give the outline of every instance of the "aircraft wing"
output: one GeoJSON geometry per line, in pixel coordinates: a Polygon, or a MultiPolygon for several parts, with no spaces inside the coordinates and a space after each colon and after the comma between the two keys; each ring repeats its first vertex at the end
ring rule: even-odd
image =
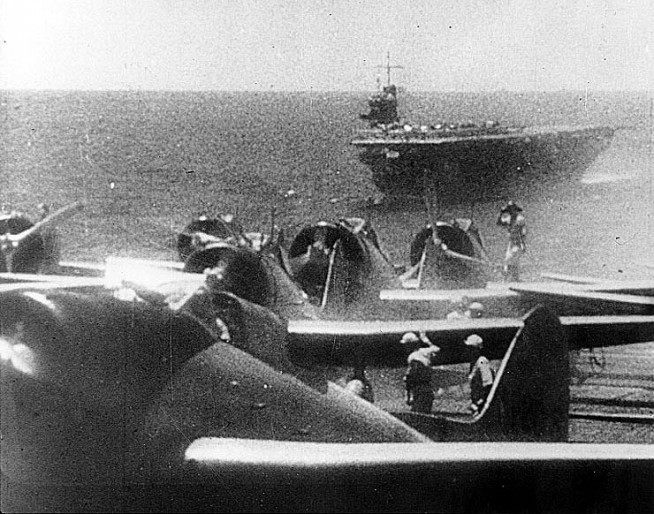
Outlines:
{"type": "Polygon", "coordinates": [[[466,297],[473,301],[481,301],[493,299],[517,298],[520,294],[511,290],[508,285],[500,284],[495,284],[487,288],[469,289],[444,289],[440,290],[432,289],[391,289],[381,290],[379,295],[381,300],[392,301],[418,301],[441,302],[449,302],[466,297]]]}
{"type": "Polygon", "coordinates": [[[5,293],[13,291],[34,290],[47,290],[64,289],[95,288],[101,287],[102,283],[92,279],[80,279],[72,283],[58,282],[24,282],[0,283],[0,293],[5,293]]]}
{"type": "MultiPolygon", "coordinates": [[[[489,358],[502,358],[517,331],[525,325],[522,318],[483,318],[481,319],[454,320],[364,321],[336,321],[292,320],[288,322],[287,342],[289,351],[294,361],[318,364],[347,365],[361,358],[369,365],[396,367],[406,364],[407,351],[399,342],[405,332],[425,333],[430,340],[441,348],[437,365],[469,362],[470,352],[464,342],[469,335],[476,334],[482,337],[489,358]]],[[[620,345],[654,341],[654,316],[595,316],[561,317],[561,322],[567,335],[570,349],[620,345]]]]}
{"type": "MultiPolygon", "coordinates": [[[[238,507],[267,508],[306,512],[313,510],[349,510],[469,512],[485,511],[502,512],[546,511],[553,512],[601,511],[608,505],[614,505],[616,510],[639,510],[638,506],[650,505],[652,479],[654,475],[654,451],[651,446],[642,444],[599,444],[479,442],[445,443],[401,443],[345,444],[269,441],[251,439],[197,438],[187,446],[184,453],[185,464],[209,483],[218,483],[216,477],[242,477],[238,507]],[[279,485],[283,479],[284,490],[312,492],[279,497],[279,485]]],[[[211,504],[202,498],[212,487],[196,487],[192,491],[199,506],[211,504]]],[[[231,495],[210,496],[214,506],[226,501],[231,495]]]]}
{"type": "Polygon", "coordinates": [[[97,278],[95,277],[84,277],[60,275],[51,275],[24,273],[1,272],[0,275],[0,283],[12,283],[35,282],[46,282],[53,283],[70,282],[72,283],[79,279],[87,280],[90,278],[97,278]]]}
{"type": "Polygon", "coordinates": [[[607,281],[605,280],[587,277],[577,276],[564,274],[554,273],[542,273],[541,276],[545,278],[560,282],[570,283],[571,284],[590,285],[594,285],[606,283],[607,281]]]}
{"type": "Polygon", "coordinates": [[[644,313],[654,312],[654,297],[647,294],[654,285],[651,281],[643,281],[639,282],[626,282],[596,285],[591,287],[553,283],[521,284],[512,284],[510,290],[539,301],[550,302],[576,302],[591,308],[609,312],[619,310],[631,309],[633,312],[644,313]]]}
{"type": "Polygon", "coordinates": [[[645,306],[654,305],[654,300],[647,297],[654,297],[654,280],[644,280],[630,281],[610,280],[551,273],[541,275],[556,282],[504,283],[489,283],[486,288],[474,289],[418,289],[414,288],[396,289],[387,289],[380,291],[380,299],[388,301],[415,301],[444,302],[459,299],[464,296],[474,301],[517,298],[521,296],[538,296],[545,300],[572,298],[602,301],[608,303],[631,304],[645,306]]]}
{"type": "Polygon", "coordinates": [[[190,443],[185,452],[185,460],[209,467],[219,467],[226,464],[276,468],[285,467],[362,467],[409,465],[423,465],[429,463],[483,462],[512,461],[528,462],[555,461],[566,461],[572,459],[590,460],[635,461],[654,458],[654,448],[648,445],[619,444],[615,445],[597,444],[572,445],[568,443],[487,443],[483,445],[476,443],[421,444],[411,443],[310,443],[283,441],[217,438],[206,437],[197,439],[190,443]]]}
{"type": "MultiPolygon", "coordinates": [[[[641,280],[607,280],[550,273],[546,273],[541,276],[560,282],[564,282],[569,287],[573,287],[576,289],[588,291],[615,292],[623,292],[628,293],[632,292],[636,294],[648,296],[654,296],[654,280],[649,279],[641,280]]],[[[552,286],[555,284],[547,284],[552,286]]]]}
{"type": "Polygon", "coordinates": [[[559,318],[568,338],[570,349],[593,348],[597,347],[614,346],[654,341],[654,315],[628,315],[620,316],[608,315],[606,316],[564,316],[559,318]]]}
{"type": "Polygon", "coordinates": [[[0,273],[0,293],[19,290],[34,289],[44,290],[75,288],[97,288],[103,286],[104,280],[97,277],[89,277],[67,276],[12,273],[0,273]]]}
{"type": "Polygon", "coordinates": [[[176,309],[199,287],[204,283],[204,276],[200,274],[183,273],[182,268],[183,264],[175,261],[156,261],[128,258],[108,257],[105,264],[95,263],[61,262],[59,268],[69,274],[61,275],[14,273],[0,273],[0,292],[37,289],[42,290],[92,288],[102,289],[120,294],[120,290],[133,290],[137,295],[150,300],[154,298],[169,304],[171,308],[176,309]]]}
{"type": "Polygon", "coordinates": [[[156,260],[122,257],[108,257],[105,263],[70,261],[59,261],[59,267],[62,273],[73,275],[84,275],[88,274],[95,275],[104,275],[108,267],[129,267],[133,265],[144,266],[150,268],[156,268],[177,270],[182,271],[184,266],[184,262],[163,260],[156,260]]]}

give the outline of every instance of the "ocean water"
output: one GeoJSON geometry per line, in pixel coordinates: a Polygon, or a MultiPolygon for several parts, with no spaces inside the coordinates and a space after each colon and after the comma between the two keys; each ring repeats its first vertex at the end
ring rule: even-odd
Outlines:
{"type": "MultiPolygon", "coordinates": [[[[197,214],[236,213],[247,230],[269,230],[273,207],[277,221],[292,237],[304,224],[352,215],[370,218],[388,252],[396,262],[407,262],[410,239],[429,219],[420,202],[371,207],[367,200],[377,194],[368,169],[358,161],[357,150],[348,143],[363,124],[356,118],[366,110],[367,93],[107,92],[6,92],[1,93],[0,208],[20,210],[36,218],[36,204],[47,201],[56,208],[80,199],[87,203],[83,213],[61,225],[63,258],[101,262],[107,255],[175,259],[174,235],[197,214]],[[283,195],[290,189],[296,193],[288,199],[283,195]]],[[[524,207],[528,223],[528,252],[524,260],[524,278],[536,279],[545,271],[616,279],[654,276],[644,263],[654,261],[652,106],[646,93],[516,93],[500,92],[479,94],[403,94],[400,101],[401,116],[414,122],[498,120],[511,125],[605,125],[625,127],[581,179],[544,181],[535,175],[513,190],[442,206],[442,215],[472,216],[480,228],[490,256],[501,261],[507,237],[494,223],[501,204],[511,197],[524,207]]]]}

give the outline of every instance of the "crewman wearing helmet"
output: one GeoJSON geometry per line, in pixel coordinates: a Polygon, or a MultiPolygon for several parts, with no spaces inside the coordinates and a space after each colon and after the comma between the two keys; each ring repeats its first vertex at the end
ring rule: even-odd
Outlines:
{"type": "Polygon", "coordinates": [[[372,386],[365,373],[365,368],[363,364],[359,364],[354,367],[352,374],[348,377],[345,389],[349,392],[358,396],[371,403],[374,403],[374,394],[372,386]]]}
{"type": "Polygon", "coordinates": [[[512,281],[519,281],[520,269],[520,260],[522,256],[526,251],[526,227],[523,209],[512,201],[510,201],[501,210],[496,224],[507,229],[509,236],[509,243],[505,255],[503,271],[505,280],[512,281]]]}
{"type": "Polygon", "coordinates": [[[414,412],[431,414],[434,397],[432,382],[432,366],[436,363],[439,347],[431,343],[425,334],[421,333],[421,337],[412,332],[404,333],[400,342],[409,353],[407,360],[408,367],[404,377],[406,392],[406,402],[414,412]]]}
{"type": "Polygon", "coordinates": [[[465,315],[467,318],[474,319],[482,318],[484,316],[484,312],[485,308],[480,302],[473,302],[468,305],[467,311],[466,309],[465,315]]]}
{"type": "Polygon", "coordinates": [[[492,388],[494,378],[494,374],[489,361],[483,353],[483,341],[481,337],[475,333],[466,338],[465,345],[470,348],[472,356],[469,377],[470,385],[471,403],[469,408],[473,415],[477,415],[481,411],[492,388]]]}

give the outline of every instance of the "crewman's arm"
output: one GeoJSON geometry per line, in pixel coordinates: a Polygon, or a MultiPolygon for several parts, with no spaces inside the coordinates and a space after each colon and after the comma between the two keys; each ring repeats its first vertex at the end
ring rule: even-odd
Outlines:
{"type": "Polygon", "coordinates": [[[479,360],[477,360],[473,366],[468,376],[468,380],[472,380],[475,375],[475,374],[479,368],[479,360]]]}
{"type": "Polygon", "coordinates": [[[419,333],[419,337],[420,341],[429,347],[433,348],[437,346],[433,343],[431,341],[428,337],[426,333],[427,332],[421,331],[419,333]]]}

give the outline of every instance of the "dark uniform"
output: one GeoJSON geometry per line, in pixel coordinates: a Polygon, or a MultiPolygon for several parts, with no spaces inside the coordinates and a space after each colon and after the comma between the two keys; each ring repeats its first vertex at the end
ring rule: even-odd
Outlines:
{"type": "Polygon", "coordinates": [[[407,397],[406,402],[411,408],[411,412],[431,413],[434,399],[435,398],[432,383],[432,366],[436,359],[436,355],[440,350],[439,346],[432,345],[424,335],[420,340],[414,333],[408,333],[403,336],[401,344],[409,344],[414,347],[423,343],[429,345],[425,347],[420,347],[411,352],[407,359],[408,366],[404,378],[407,397]]]}
{"type": "Polygon", "coordinates": [[[511,200],[500,212],[497,222],[498,225],[506,228],[509,235],[509,242],[505,256],[503,271],[506,280],[513,281],[519,281],[520,268],[519,270],[520,259],[526,251],[526,246],[525,242],[526,234],[525,218],[523,214],[523,209],[511,200]]]}
{"type": "Polygon", "coordinates": [[[407,404],[410,405],[413,412],[427,413],[431,413],[434,399],[435,398],[432,383],[432,374],[430,354],[434,351],[430,348],[421,348],[410,354],[407,360],[408,364],[407,370],[404,378],[407,395],[407,404]]]}
{"type": "Polygon", "coordinates": [[[354,369],[352,374],[348,379],[345,389],[349,392],[358,396],[371,403],[374,403],[374,395],[372,385],[366,376],[364,368],[358,367],[354,369]]]}

